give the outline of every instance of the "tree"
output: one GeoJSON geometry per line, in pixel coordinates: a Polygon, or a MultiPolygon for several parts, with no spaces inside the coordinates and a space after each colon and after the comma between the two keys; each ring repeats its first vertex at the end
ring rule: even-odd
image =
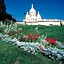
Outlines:
{"type": "Polygon", "coordinates": [[[5,21],[6,19],[11,20],[14,22],[16,22],[16,21],[12,16],[12,15],[7,13],[6,10],[6,6],[4,2],[4,0],[0,0],[0,21],[6,22],[5,21]]]}

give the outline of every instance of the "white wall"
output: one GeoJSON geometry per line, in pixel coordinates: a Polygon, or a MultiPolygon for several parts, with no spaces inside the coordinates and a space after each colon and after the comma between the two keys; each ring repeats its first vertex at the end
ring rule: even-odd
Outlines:
{"type": "Polygon", "coordinates": [[[51,25],[60,25],[60,22],[40,22],[37,24],[44,25],[48,25],[46,26],[51,25]]]}
{"type": "MultiPolygon", "coordinates": [[[[43,21],[45,22],[41,22],[33,23],[26,23],[27,26],[28,25],[47,25],[45,26],[54,25],[60,25],[60,22],[55,22],[51,21],[53,22],[49,22],[43,21]]],[[[24,25],[25,23],[26,22],[17,22],[15,23],[24,25]]],[[[64,22],[61,23],[64,25],[64,22]]]]}

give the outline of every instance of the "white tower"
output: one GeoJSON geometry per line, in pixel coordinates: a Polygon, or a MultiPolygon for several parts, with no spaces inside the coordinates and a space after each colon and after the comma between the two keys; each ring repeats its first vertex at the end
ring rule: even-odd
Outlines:
{"type": "Polygon", "coordinates": [[[39,14],[39,10],[37,16],[37,21],[42,21],[41,15],[39,14]]]}
{"type": "Polygon", "coordinates": [[[30,21],[33,22],[37,21],[36,20],[36,12],[33,6],[33,3],[32,6],[29,12],[30,17],[30,21]]]}
{"type": "Polygon", "coordinates": [[[29,22],[30,18],[29,13],[28,15],[28,11],[25,17],[25,21],[28,22],[29,22]]]}

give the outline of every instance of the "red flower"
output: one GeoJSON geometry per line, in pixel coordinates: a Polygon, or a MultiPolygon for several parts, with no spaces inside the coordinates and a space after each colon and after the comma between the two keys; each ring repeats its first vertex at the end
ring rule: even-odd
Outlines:
{"type": "Polygon", "coordinates": [[[34,39],[37,39],[39,36],[39,34],[35,34],[34,39]]]}
{"type": "Polygon", "coordinates": [[[51,37],[50,42],[51,45],[53,43],[53,39],[51,37]]]}
{"type": "Polygon", "coordinates": [[[29,37],[30,35],[28,32],[27,36],[29,37]]]}
{"type": "Polygon", "coordinates": [[[31,33],[30,39],[33,40],[33,35],[31,33]]]}
{"type": "Polygon", "coordinates": [[[24,42],[26,39],[26,37],[24,37],[22,41],[24,42]]]}
{"type": "Polygon", "coordinates": [[[57,41],[57,38],[55,36],[55,41],[57,41]]]}
{"type": "Polygon", "coordinates": [[[39,37],[39,34],[37,34],[37,37],[39,37]]]}
{"type": "Polygon", "coordinates": [[[37,38],[37,34],[35,34],[34,38],[36,39],[37,38]]]}
{"type": "Polygon", "coordinates": [[[50,41],[50,43],[56,45],[55,41],[56,43],[56,41],[51,38],[50,41]]]}
{"type": "Polygon", "coordinates": [[[42,50],[43,51],[45,51],[44,47],[42,50]]]}
{"type": "Polygon", "coordinates": [[[41,51],[45,51],[44,47],[42,46],[38,46],[43,50],[41,51]]]}
{"type": "Polygon", "coordinates": [[[53,40],[53,44],[56,45],[55,41],[56,42],[57,41],[53,40]]]}
{"type": "Polygon", "coordinates": [[[49,38],[48,38],[46,40],[49,44],[49,38]]]}
{"type": "Polygon", "coordinates": [[[11,35],[11,31],[9,31],[9,35],[11,35]]]}
{"type": "Polygon", "coordinates": [[[14,33],[17,34],[19,31],[18,30],[14,33]]]}

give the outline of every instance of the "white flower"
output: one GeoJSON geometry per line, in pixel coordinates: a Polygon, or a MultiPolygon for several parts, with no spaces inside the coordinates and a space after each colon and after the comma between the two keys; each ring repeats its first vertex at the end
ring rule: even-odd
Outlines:
{"type": "Polygon", "coordinates": [[[59,54],[57,54],[58,59],[61,59],[63,57],[59,54]]]}
{"type": "Polygon", "coordinates": [[[38,30],[38,27],[36,27],[35,30],[38,30]]]}
{"type": "Polygon", "coordinates": [[[17,40],[15,37],[12,41],[12,42],[16,42],[17,40]]]}
{"type": "Polygon", "coordinates": [[[4,34],[0,33],[0,38],[4,36],[2,35],[4,34]]]}
{"type": "Polygon", "coordinates": [[[43,39],[44,35],[44,33],[42,36],[43,39]]]}
{"type": "Polygon", "coordinates": [[[20,30],[22,30],[22,28],[17,29],[20,30]]]}
{"type": "Polygon", "coordinates": [[[21,42],[17,41],[16,42],[17,46],[21,46],[23,44],[21,42]]]}
{"type": "Polygon", "coordinates": [[[24,48],[24,51],[27,51],[27,48],[24,48]]]}

